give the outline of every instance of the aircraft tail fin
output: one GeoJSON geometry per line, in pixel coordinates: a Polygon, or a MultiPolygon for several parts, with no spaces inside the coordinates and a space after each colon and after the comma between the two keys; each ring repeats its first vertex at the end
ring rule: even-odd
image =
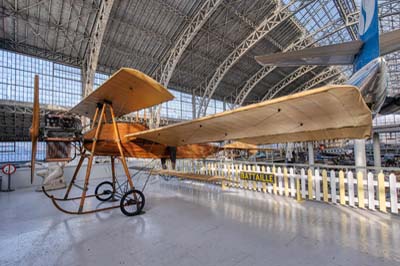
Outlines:
{"type": "Polygon", "coordinates": [[[357,71],[370,62],[376,58],[380,56],[379,26],[378,15],[378,0],[363,0],[361,4],[361,9],[359,23],[359,39],[364,43],[360,51],[357,55],[354,62],[354,71],[357,71]]]}
{"type": "MultiPolygon", "coordinates": [[[[355,72],[363,67],[373,60],[381,56],[380,51],[380,42],[378,22],[378,0],[362,0],[359,27],[359,39],[357,40],[344,43],[318,47],[308,48],[298,51],[257,56],[256,59],[261,65],[274,65],[280,67],[295,67],[305,65],[321,65],[325,66],[353,64],[355,72]]],[[[399,42],[400,32],[395,32],[381,37],[385,37],[382,43],[384,44],[383,48],[386,48],[382,52],[387,53],[400,48],[399,42]]]]}

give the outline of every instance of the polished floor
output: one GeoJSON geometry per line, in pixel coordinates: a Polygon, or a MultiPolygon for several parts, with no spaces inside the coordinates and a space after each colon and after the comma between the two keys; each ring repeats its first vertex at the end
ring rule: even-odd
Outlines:
{"type": "MultiPolygon", "coordinates": [[[[232,190],[222,191],[217,187],[197,183],[159,180],[155,178],[150,181],[145,191],[146,199],[145,214],[134,217],[126,217],[118,209],[96,214],[73,216],[59,212],[45,196],[30,189],[20,190],[10,193],[0,193],[0,265],[183,265],[385,265],[400,265],[400,218],[377,213],[314,202],[298,203],[291,199],[259,193],[232,190]]],[[[96,206],[97,202],[93,201],[91,205],[96,206]]],[[[67,207],[76,208],[76,204],[67,207]]]]}

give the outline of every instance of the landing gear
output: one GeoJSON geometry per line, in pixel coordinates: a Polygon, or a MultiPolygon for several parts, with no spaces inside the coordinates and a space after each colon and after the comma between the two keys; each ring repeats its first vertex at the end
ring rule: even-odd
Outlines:
{"type": "Polygon", "coordinates": [[[112,182],[106,181],[105,181],[96,186],[95,193],[97,199],[101,201],[107,201],[113,198],[114,194],[115,194],[115,190],[113,185],[112,182]]]}
{"type": "Polygon", "coordinates": [[[95,194],[87,195],[86,198],[90,198],[95,197],[99,200],[104,202],[107,201],[120,200],[120,204],[102,208],[84,211],[72,211],[65,209],[60,206],[59,202],[71,201],[76,200],[80,200],[82,197],[62,198],[57,198],[52,195],[48,194],[45,188],[43,186],[43,191],[47,197],[51,199],[56,208],[65,213],[72,214],[85,214],[108,210],[116,208],[120,208],[122,213],[128,216],[132,216],[137,215],[142,213],[143,208],[145,204],[145,198],[144,194],[140,191],[135,189],[129,189],[129,185],[127,181],[120,183],[116,182],[115,189],[114,191],[112,182],[105,181],[97,185],[95,190],[95,194]]]}
{"type": "Polygon", "coordinates": [[[67,189],[66,193],[63,198],[56,197],[53,195],[49,194],[44,186],[42,188],[45,195],[51,199],[56,208],[65,213],[72,214],[87,214],[116,208],[120,208],[123,213],[128,216],[133,216],[142,213],[145,202],[145,198],[142,192],[133,188],[132,176],[130,176],[123,182],[118,181],[115,174],[115,158],[111,156],[112,182],[108,181],[102,182],[96,186],[94,194],[86,195],[87,190],[87,186],[83,187],[75,183],[76,178],[85,158],[89,157],[83,154],[79,162],[72,179],[67,189]],[[73,186],[81,190],[86,193],[84,194],[85,198],[96,198],[100,201],[104,202],[109,201],[116,201],[120,200],[120,204],[113,204],[112,206],[87,210],[79,209],[76,211],[63,208],[59,203],[61,202],[78,200],[82,201],[82,196],[74,197],[70,197],[70,192],[73,186]]]}
{"type": "Polygon", "coordinates": [[[120,201],[120,208],[123,214],[127,215],[128,216],[132,216],[140,214],[145,204],[145,199],[144,194],[140,191],[135,189],[131,189],[123,195],[120,201]]]}

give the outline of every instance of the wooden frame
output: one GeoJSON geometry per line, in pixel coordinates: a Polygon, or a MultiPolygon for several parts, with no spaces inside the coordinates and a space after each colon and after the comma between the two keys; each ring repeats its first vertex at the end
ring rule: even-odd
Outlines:
{"type": "MultiPolygon", "coordinates": [[[[95,194],[87,195],[93,162],[96,152],[96,144],[99,136],[102,130],[103,124],[107,123],[106,113],[108,109],[111,119],[111,123],[113,124],[114,132],[114,140],[118,146],[120,157],[127,180],[127,182],[131,190],[135,189],[126,161],[121,144],[121,140],[113,108],[111,103],[104,102],[98,104],[92,121],[91,128],[96,130],[93,140],[93,144],[90,151],[90,154],[86,154],[84,150],[81,155],[81,156],[72,178],[68,186],[65,194],[63,198],[57,198],[47,193],[43,186],[44,194],[50,198],[57,209],[69,214],[87,214],[120,207],[120,205],[91,210],[84,210],[86,198],[101,196],[103,194],[95,194]],[[72,211],[66,210],[59,205],[57,201],[68,201],[71,200],[80,200],[78,210],[76,211],[72,211]],[[85,159],[88,159],[88,161],[83,188],[75,184],[76,179],[85,159]],[[80,188],[82,191],[81,197],[70,197],[70,193],[73,186],[80,188]]],[[[111,156],[112,179],[113,195],[116,193],[116,187],[115,185],[117,181],[115,171],[115,157],[111,156]]],[[[136,193],[133,193],[136,203],[139,208],[139,203],[136,197],[136,193]]]]}

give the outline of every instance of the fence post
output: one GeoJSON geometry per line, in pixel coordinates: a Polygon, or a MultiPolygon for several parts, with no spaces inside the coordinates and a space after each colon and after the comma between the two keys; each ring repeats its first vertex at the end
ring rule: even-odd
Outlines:
{"type": "Polygon", "coordinates": [[[297,177],[296,178],[296,199],[298,202],[302,202],[303,201],[301,193],[300,185],[300,181],[301,175],[297,177]]]}
{"type": "MultiPolygon", "coordinates": [[[[266,193],[267,191],[267,184],[264,182],[262,182],[262,189],[263,193],[266,193]]],[[[265,174],[266,173],[264,164],[262,167],[261,165],[261,172],[265,174]]]]}
{"type": "Polygon", "coordinates": [[[390,194],[391,202],[391,212],[397,214],[398,214],[398,198],[396,184],[396,177],[392,172],[389,177],[390,194]]]}
{"type": "Polygon", "coordinates": [[[303,167],[301,170],[301,184],[302,198],[305,199],[306,199],[306,183],[305,185],[307,177],[305,173],[305,169],[303,167]]]}
{"type": "MultiPolygon", "coordinates": [[[[244,180],[243,184],[243,188],[247,190],[249,186],[248,185],[248,181],[246,180],[244,180]]],[[[248,170],[249,166],[244,164],[243,167],[242,171],[246,172],[246,171],[250,170],[249,169],[248,170]]]]}
{"type": "Polygon", "coordinates": [[[272,168],[272,172],[274,176],[273,191],[273,192],[276,196],[277,192],[277,184],[276,169],[274,165],[272,168]]]}
{"type": "Polygon", "coordinates": [[[323,200],[324,202],[328,202],[328,188],[327,171],[325,170],[322,171],[323,187],[323,200]]]}
{"type": "Polygon", "coordinates": [[[341,170],[340,169],[339,176],[339,190],[340,204],[344,205],[346,204],[345,197],[345,191],[344,176],[344,172],[341,170]]]}
{"type": "Polygon", "coordinates": [[[216,175],[216,170],[215,172],[216,168],[216,163],[214,162],[212,163],[211,164],[211,174],[212,176],[216,175]]]}
{"type": "Polygon", "coordinates": [[[282,169],[283,168],[279,167],[277,169],[278,186],[278,191],[279,195],[283,195],[283,176],[282,169]]]}
{"type": "Polygon", "coordinates": [[[333,203],[337,203],[337,196],[336,192],[337,194],[336,187],[336,177],[335,172],[336,171],[332,170],[330,172],[330,177],[331,193],[331,200],[333,203]]]}
{"type": "Polygon", "coordinates": [[[284,187],[284,192],[286,197],[289,197],[289,188],[288,175],[288,171],[286,167],[284,167],[283,171],[284,187]]]}
{"type": "Polygon", "coordinates": [[[375,210],[375,196],[374,181],[374,177],[373,173],[369,172],[367,175],[368,191],[368,201],[369,209],[374,210],[375,210]]]}
{"type": "Polygon", "coordinates": [[[291,167],[289,171],[290,179],[290,192],[292,193],[290,193],[292,197],[295,197],[296,187],[295,188],[294,177],[295,179],[294,173],[294,169],[292,168],[291,167]]]}
{"type": "Polygon", "coordinates": [[[315,200],[320,201],[321,196],[320,189],[320,173],[319,169],[317,169],[314,171],[315,175],[315,179],[314,177],[315,183],[315,200]]]}
{"type": "MultiPolygon", "coordinates": [[[[267,189],[268,193],[272,193],[272,189],[273,185],[270,183],[267,184],[267,189]]],[[[268,166],[267,165],[266,172],[270,174],[273,173],[271,172],[271,168],[268,166]]]]}
{"type": "Polygon", "coordinates": [[[355,207],[354,206],[354,180],[353,173],[350,171],[348,171],[347,174],[348,192],[349,202],[349,206],[355,207]]]}
{"type": "MultiPolygon", "coordinates": [[[[254,191],[258,191],[258,182],[254,181],[252,183],[252,188],[254,191]]],[[[252,169],[254,173],[255,172],[259,172],[257,168],[256,170],[257,166],[253,165],[252,169]]]]}
{"type": "Polygon", "coordinates": [[[309,200],[313,200],[313,185],[312,174],[312,170],[310,169],[308,169],[308,198],[309,200]]]}
{"type": "Polygon", "coordinates": [[[386,201],[385,188],[384,179],[384,175],[382,172],[378,174],[378,185],[379,203],[379,207],[380,211],[385,212],[387,212],[386,207],[386,201]]]}
{"type": "Polygon", "coordinates": [[[357,181],[358,193],[357,191],[358,197],[358,207],[361,208],[365,208],[364,195],[364,181],[363,172],[361,171],[360,170],[357,174],[357,181]]]}

